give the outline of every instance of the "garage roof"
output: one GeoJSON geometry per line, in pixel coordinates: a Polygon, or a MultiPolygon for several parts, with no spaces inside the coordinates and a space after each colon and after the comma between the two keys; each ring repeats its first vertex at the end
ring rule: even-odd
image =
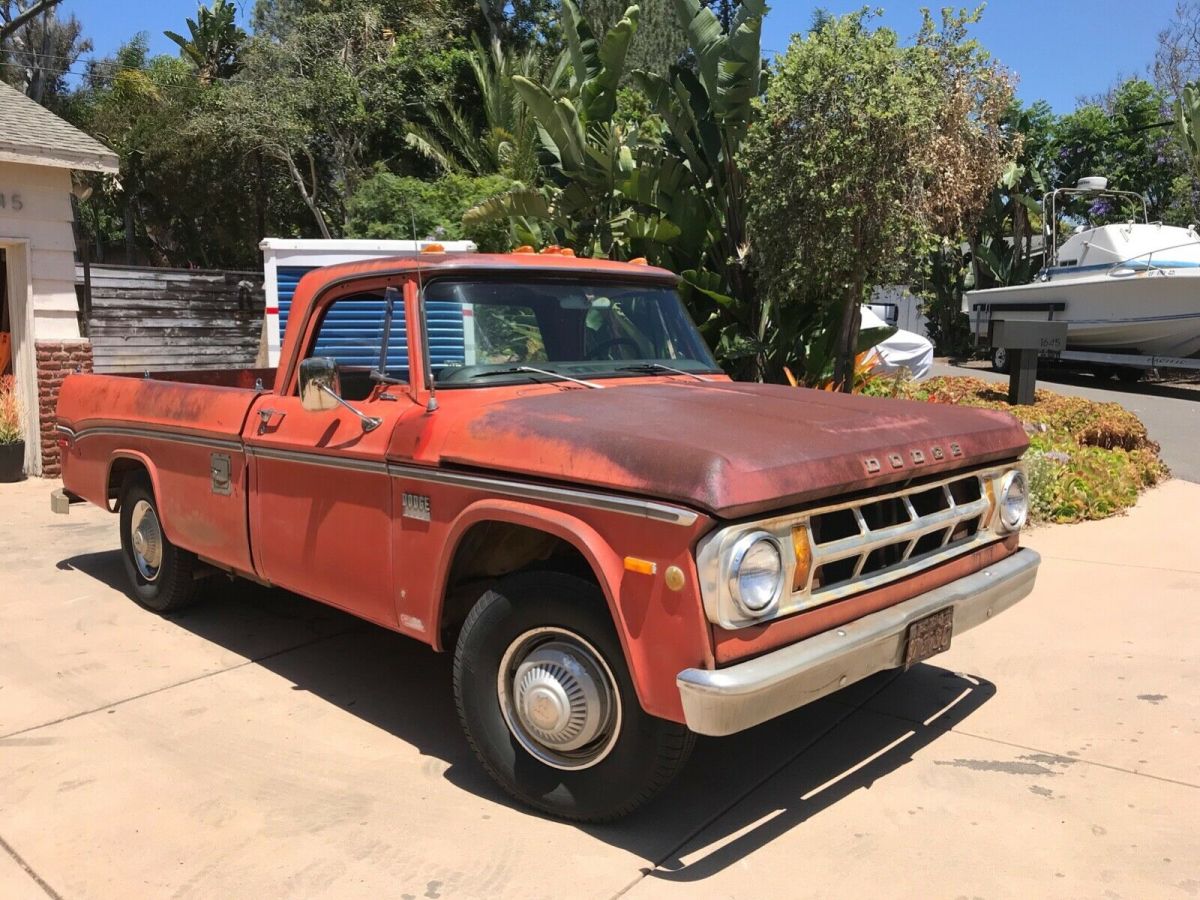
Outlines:
{"type": "Polygon", "coordinates": [[[8,85],[0,81],[0,161],[12,162],[115,174],[119,171],[119,159],[113,151],[8,85]]]}

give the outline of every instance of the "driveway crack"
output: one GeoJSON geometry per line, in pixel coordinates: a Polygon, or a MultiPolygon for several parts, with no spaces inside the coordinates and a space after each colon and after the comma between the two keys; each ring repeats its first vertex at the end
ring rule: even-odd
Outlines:
{"type": "Polygon", "coordinates": [[[62,896],[39,875],[24,859],[4,838],[0,835],[0,846],[35,883],[53,900],[63,900],[62,896]]]}

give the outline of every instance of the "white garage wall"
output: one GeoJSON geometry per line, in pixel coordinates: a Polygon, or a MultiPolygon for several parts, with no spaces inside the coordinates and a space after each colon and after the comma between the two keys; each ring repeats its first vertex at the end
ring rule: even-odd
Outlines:
{"type": "Polygon", "coordinates": [[[33,292],[33,324],[35,341],[76,340],[80,337],[77,314],[78,307],[75,288],[74,243],[70,198],[71,188],[71,172],[66,169],[6,162],[0,162],[0,196],[4,197],[0,215],[0,241],[11,239],[28,241],[30,274],[33,292]]]}

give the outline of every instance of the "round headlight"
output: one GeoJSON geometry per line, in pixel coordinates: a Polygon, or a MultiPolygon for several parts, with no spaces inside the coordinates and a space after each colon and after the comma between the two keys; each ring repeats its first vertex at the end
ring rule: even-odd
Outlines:
{"type": "Polygon", "coordinates": [[[768,612],[777,601],[783,585],[784,571],[782,551],[776,539],[765,532],[755,532],[740,539],[734,546],[731,558],[729,582],[730,592],[740,608],[748,615],[761,616],[768,612]]]}
{"type": "Polygon", "coordinates": [[[999,516],[1001,524],[1008,531],[1018,531],[1025,524],[1028,514],[1028,491],[1024,474],[1018,470],[1013,470],[1004,475],[999,493],[999,516]]]}

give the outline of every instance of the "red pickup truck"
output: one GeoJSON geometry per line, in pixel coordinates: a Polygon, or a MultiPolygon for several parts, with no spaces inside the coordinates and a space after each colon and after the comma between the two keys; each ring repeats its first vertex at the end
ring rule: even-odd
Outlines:
{"type": "Polygon", "coordinates": [[[733,382],[719,370],[680,302],[675,275],[655,267],[543,254],[425,255],[330,267],[305,275],[291,304],[279,369],[68,377],[57,413],[65,483],[53,506],[83,499],[119,513],[121,546],[135,600],[154,611],[172,613],[201,596],[205,576],[222,572],[289,589],[454,653],[453,690],[462,725],[483,766],[510,794],[543,811],[578,820],[616,819],[655,795],[684,763],[696,734],[725,735],[762,723],[881,670],[911,666],[1030,593],[1040,558],[1017,542],[1027,511],[1023,429],[1004,413],[733,382]]]}

